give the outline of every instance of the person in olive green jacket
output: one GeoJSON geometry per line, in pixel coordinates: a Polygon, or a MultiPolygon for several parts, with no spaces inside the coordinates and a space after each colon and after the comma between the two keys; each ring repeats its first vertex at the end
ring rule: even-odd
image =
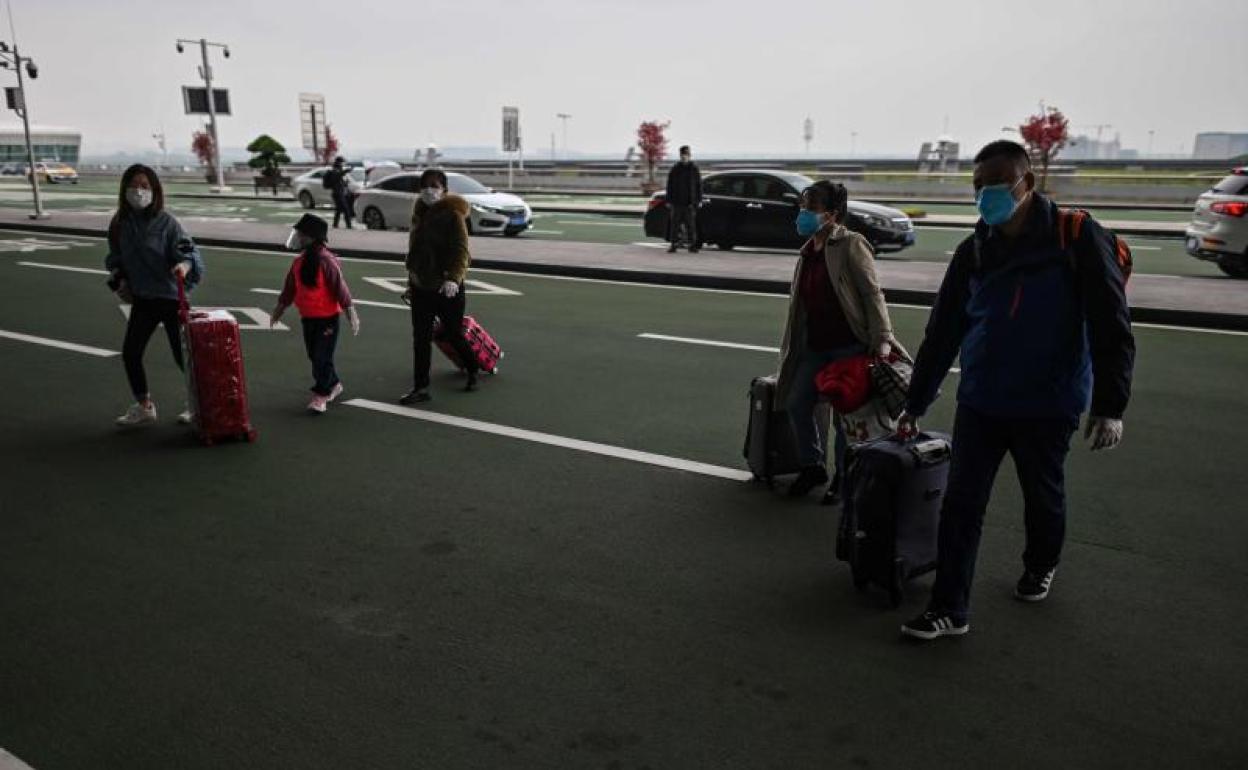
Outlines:
{"type": "Polygon", "coordinates": [[[410,287],[405,295],[410,301],[414,357],[413,387],[399,402],[405,405],[429,401],[431,354],[434,318],[440,321],[442,331],[464,364],[468,377],[465,391],[476,391],[479,371],[476,357],[463,335],[462,328],[466,305],[464,282],[471,259],[466,221],[470,208],[467,200],[448,192],[448,181],[444,172],[429,168],[420,177],[420,195],[413,209],[406,262],[410,287]]]}

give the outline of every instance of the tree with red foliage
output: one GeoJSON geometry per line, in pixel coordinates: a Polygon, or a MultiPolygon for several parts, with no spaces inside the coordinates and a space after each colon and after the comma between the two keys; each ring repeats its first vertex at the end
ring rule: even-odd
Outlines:
{"type": "Polygon", "coordinates": [[[338,138],[332,129],[332,124],[325,124],[324,129],[324,146],[319,148],[319,153],[317,160],[321,163],[327,165],[332,164],[333,160],[338,156],[340,149],[340,144],[338,138]]]}
{"type": "Polygon", "coordinates": [[[208,168],[207,177],[211,183],[216,181],[214,142],[210,132],[206,130],[193,132],[191,148],[201,164],[208,168]]]}
{"type": "Polygon", "coordinates": [[[656,165],[667,156],[668,142],[665,133],[666,129],[670,126],[670,122],[647,121],[640,124],[637,132],[638,144],[642,158],[646,164],[648,175],[648,184],[653,187],[656,183],[655,178],[656,165]]]}
{"type": "Polygon", "coordinates": [[[1040,191],[1045,192],[1049,167],[1063,147],[1067,145],[1069,137],[1068,131],[1069,121],[1058,108],[1047,108],[1042,107],[1040,113],[1030,116],[1024,124],[1020,125],[1018,131],[1034,161],[1041,166],[1040,191]]]}

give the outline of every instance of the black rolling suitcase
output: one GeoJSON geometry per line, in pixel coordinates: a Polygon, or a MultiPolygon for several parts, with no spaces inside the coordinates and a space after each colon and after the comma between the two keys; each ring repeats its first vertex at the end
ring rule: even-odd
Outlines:
{"type": "MultiPolygon", "coordinates": [[[[778,476],[798,473],[801,469],[795,439],[787,412],[775,410],[776,375],[756,377],[751,384],[749,396],[749,416],[743,454],[755,479],[764,481],[770,486],[778,476]]],[[[817,415],[823,435],[827,437],[828,413],[826,406],[820,406],[817,415]]]]}
{"type": "Polygon", "coordinates": [[[945,434],[924,432],[908,442],[889,437],[852,445],[847,455],[844,503],[836,544],[836,557],[850,564],[855,587],[863,591],[870,583],[886,588],[894,607],[900,606],[904,585],[908,580],[934,569],[936,564],[938,523],[948,475],[951,453],[950,438],[945,434]]]}

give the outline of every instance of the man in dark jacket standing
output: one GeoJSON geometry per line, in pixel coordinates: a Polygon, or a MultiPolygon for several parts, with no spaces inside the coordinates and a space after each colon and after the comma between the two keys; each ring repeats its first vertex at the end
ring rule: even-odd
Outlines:
{"type": "Polygon", "coordinates": [[[903,635],[926,640],[969,631],[970,593],[983,522],[995,476],[1007,451],[1013,458],[1023,494],[1026,538],[1023,573],[1013,593],[1018,600],[1037,603],[1047,598],[1064,541],[1066,510],[1064,464],[1081,415],[1091,406],[1085,432],[1093,450],[1112,449],[1122,440],[1122,418],[1129,400],[1135,349],[1123,277],[1112,236],[1088,217],[1076,238],[1064,246],[1058,234],[1059,207],[1036,191],[1029,156],[1020,144],[1003,140],[986,145],[975,158],[974,182],[981,221],[955,252],[932,311],[913,374],[906,412],[900,417],[898,433],[913,434],[957,356],[962,360],[951,467],[941,511],[937,576],[927,611],[901,627],[903,635]]]}
{"type": "Polygon", "coordinates": [[[680,243],[681,225],[685,227],[688,239],[687,246],[690,253],[696,253],[701,249],[697,228],[697,212],[702,200],[702,188],[700,172],[697,166],[692,162],[690,146],[681,146],[679,151],[680,159],[669,172],[666,190],[666,201],[669,212],[669,253],[675,253],[680,243]]]}
{"type": "Polygon", "coordinates": [[[335,210],[333,227],[338,229],[341,216],[345,218],[347,229],[351,229],[353,215],[348,172],[345,167],[345,159],[340,156],[335,158],[332,167],[323,177],[323,188],[330,190],[335,210]]]}

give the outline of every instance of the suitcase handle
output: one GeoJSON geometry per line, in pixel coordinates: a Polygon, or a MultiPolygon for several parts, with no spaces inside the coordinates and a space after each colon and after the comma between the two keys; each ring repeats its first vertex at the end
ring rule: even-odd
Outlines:
{"type": "Polygon", "coordinates": [[[190,311],[189,300],[185,288],[185,280],[181,274],[175,272],[175,276],[178,292],[178,316],[180,324],[185,325],[189,323],[190,311]]]}

